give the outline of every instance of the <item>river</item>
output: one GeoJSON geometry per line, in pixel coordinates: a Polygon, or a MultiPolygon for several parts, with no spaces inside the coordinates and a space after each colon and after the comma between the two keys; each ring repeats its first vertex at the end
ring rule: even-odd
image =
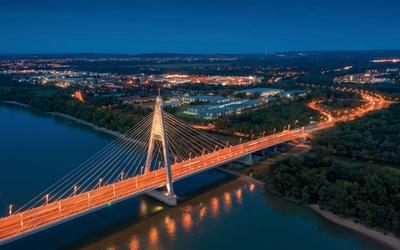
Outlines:
{"type": "MultiPolygon", "coordinates": [[[[171,208],[144,196],[138,197],[68,223],[29,237],[6,247],[24,249],[29,244],[29,249],[187,249],[334,249],[385,249],[384,247],[356,233],[327,221],[309,209],[274,197],[264,192],[263,187],[237,179],[217,170],[213,170],[175,184],[177,192],[181,199],[179,206],[171,208]]],[[[106,145],[114,138],[72,121],[7,104],[0,104],[0,198],[0,216],[6,216],[8,204],[20,205],[42,191],[48,186],[106,145]]]]}

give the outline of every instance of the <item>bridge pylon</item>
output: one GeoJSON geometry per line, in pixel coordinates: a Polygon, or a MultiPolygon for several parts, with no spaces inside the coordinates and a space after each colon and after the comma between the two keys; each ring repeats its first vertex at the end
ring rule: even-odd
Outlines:
{"type": "Polygon", "coordinates": [[[175,196],[173,185],[172,178],[171,164],[169,154],[169,146],[166,139],[166,134],[164,118],[163,110],[162,105],[162,100],[160,96],[157,96],[153,115],[152,126],[150,137],[145,166],[145,174],[151,171],[150,167],[151,167],[155,143],[158,141],[162,144],[163,154],[164,166],[166,170],[167,179],[167,183],[166,185],[169,196],[175,196]]]}

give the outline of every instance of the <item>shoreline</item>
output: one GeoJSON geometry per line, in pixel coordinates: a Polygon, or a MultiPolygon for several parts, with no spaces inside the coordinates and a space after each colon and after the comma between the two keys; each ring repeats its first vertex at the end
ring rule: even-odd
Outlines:
{"type": "MultiPolygon", "coordinates": [[[[387,247],[394,249],[400,249],[400,239],[392,234],[385,234],[361,224],[355,222],[351,219],[346,219],[325,210],[321,210],[318,205],[308,205],[309,208],[322,217],[327,220],[337,225],[344,227],[362,235],[375,241],[387,247]]],[[[118,132],[98,126],[94,124],[69,115],[57,112],[49,112],[39,111],[56,117],[61,117],[65,119],[73,121],[90,127],[95,130],[117,137],[121,136],[122,134],[118,132]]],[[[252,182],[259,185],[265,185],[265,183],[261,181],[255,179],[249,176],[229,170],[225,169],[219,168],[221,171],[238,176],[241,179],[247,181],[252,182]]],[[[0,101],[0,102],[13,105],[35,110],[34,108],[26,104],[21,103],[13,101],[0,101]]]]}
{"type": "MultiPolygon", "coordinates": [[[[77,123],[85,125],[91,127],[91,128],[104,133],[117,137],[121,136],[122,134],[116,131],[111,130],[103,127],[98,126],[94,124],[72,116],[58,112],[47,112],[39,110],[37,110],[44,113],[45,114],[51,115],[57,117],[61,117],[68,120],[71,120],[77,123]]],[[[4,103],[18,106],[30,109],[36,110],[36,109],[26,104],[20,103],[21,102],[9,101],[0,101],[0,102],[4,103]]]]}
{"type": "Polygon", "coordinates": [[[45,112],[45,113],[56,116],[64,118],[90,127],[98,131],[106,133],[113,136],[118,137],[122,136],[122,134],[118,132],[102,127],[101,127],[89,122],[87,122],[78,118],[73,117],[73,116],[57,112],[45,112]]]}
{"type": "Polygon", "coordinates": [[[381,232],[374,229],[368,227],[362,224],[354,222],[351,218],[343,218],[337,215],[336,215],[329,211],[320,209],[319,206],[314,204],[315,205],[309,205],[307,206],[322,217],[332,222],[333,223],[341,226],[351,230],[364,236],[382,244],[387,247],[399,250],[400,248],[400,239],[391,233],[385,234],[381,232]]]}
{"type": "Polygon", "coordinates": [[[256,179],[247,175],[234,171],[226,169],[222,167],[218,167],[217,169],[223,172],[236,176],[240,179],[245,181],[248,182],[254,183],[254,184],[262,186],[266,184],[263,181],[259,180],[256,179]]]}

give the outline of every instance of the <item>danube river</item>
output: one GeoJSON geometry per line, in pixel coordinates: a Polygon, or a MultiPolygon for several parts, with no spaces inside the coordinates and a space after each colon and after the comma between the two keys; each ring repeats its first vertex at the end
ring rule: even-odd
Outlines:
{"type": "MultiPolygon", "coordinates": [[[[214,170],[176,184],[177,193],[183,199],[179,206],[170,208],[144,196],[108,207],[103,211],[91,214],[71,223],[59,226],[22,240],[9,247],[22,249],[27,244],[33,249],[52,249],[56,248],[73,249],[298,249],[385,249],[384,247],[349,230],[336,225],[322,218],[307,208],[272,197],[264,192],[261,186],[243,181],[214,170]]],[[[114,138],[90,128],[65,119],[35,112],[22,107],[0,104],[0,198],[0,208],[1,216],[6,216],[8,204],[20,205],[42,191],[48,186],[106,145],[114,138]]]]}

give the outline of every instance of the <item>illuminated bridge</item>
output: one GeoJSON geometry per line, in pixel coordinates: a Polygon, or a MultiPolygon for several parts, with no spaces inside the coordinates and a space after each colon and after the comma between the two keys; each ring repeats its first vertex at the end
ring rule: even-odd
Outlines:
{"type": "Polygon", "coordinates": [[[210,169],[235,161],[242,161],[251,160],[252,153],[292,140],[306,137],[312,130],[321,129],[332,126],[334,122],[330,117],[326,122],[317,124],[312,127],[284,131],[245,142],[240,141],[236,146],[224,143],[208,134],[193,128],[189,125],[162,110],[162,100],[158,96],[154,111],[131,129],[104,148],[21,207],[15,210],[11,205],[8,216],[0,219],[0,245],[16,240],[100,209],[114,203],[145,193],[169,205],[176,205],[177,201],[172,183],[210,169]],[[163,193],[156,190],[165,186],[167,190],[163,193]]]}

